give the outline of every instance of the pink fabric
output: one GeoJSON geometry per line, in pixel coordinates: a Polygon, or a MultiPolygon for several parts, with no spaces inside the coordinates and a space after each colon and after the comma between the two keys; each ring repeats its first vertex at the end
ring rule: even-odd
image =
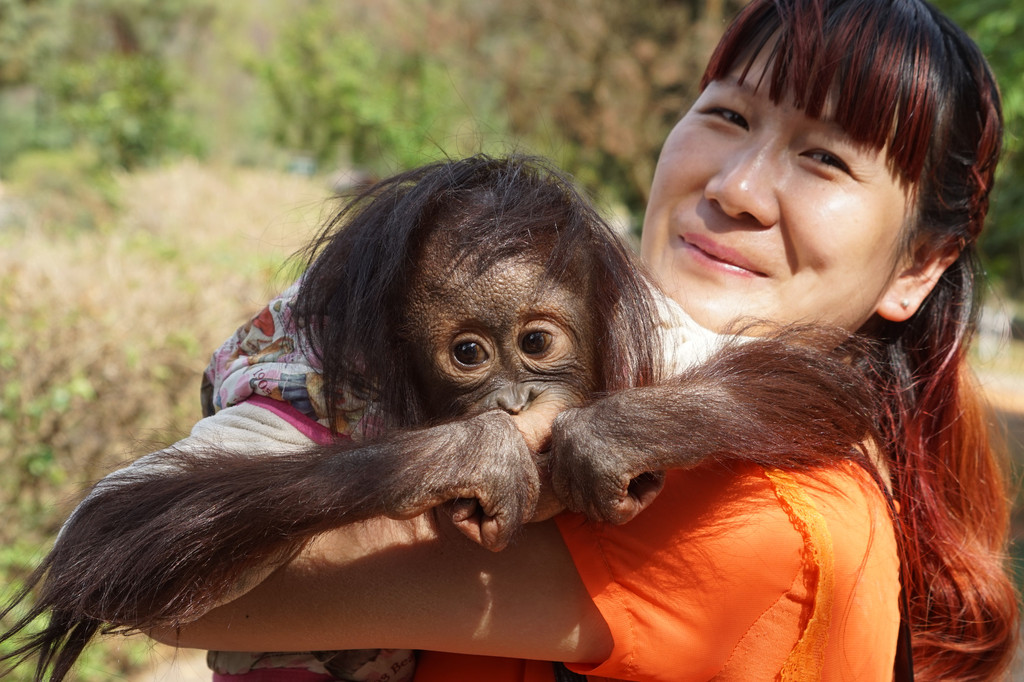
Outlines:
{"type": "Polygon", "coordinates": [[[255,405],[272,412],[283,419],[315,443],[322,445],[328,444],[335,438],[327,427],[305,415],[290,404],[279,400],[259,395],[252,395],[245,402],[251,405],[255,405]]]}

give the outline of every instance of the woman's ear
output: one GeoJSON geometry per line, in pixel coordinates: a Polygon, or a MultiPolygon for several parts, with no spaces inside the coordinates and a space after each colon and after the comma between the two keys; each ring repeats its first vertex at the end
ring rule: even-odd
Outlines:
{"type": "Polygon", "coordinates": [[[876,311],[884,319],[895,322],[902,322],[914,315],[943,273],[956,259],[960,253],[960,248],[956,244],[939,249],[922,246],[915,251],[914,256],[901,264],[889,286],[880,299],[876,311]]]}

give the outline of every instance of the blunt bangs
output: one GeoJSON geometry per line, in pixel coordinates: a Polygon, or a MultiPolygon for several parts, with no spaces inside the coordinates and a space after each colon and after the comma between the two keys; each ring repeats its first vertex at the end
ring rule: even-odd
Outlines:
{"type": "Polygon", "coordinates": [[[756,87],[767,85],[773,103],[790,96],[797,107],[813,118],[826,117],[840,126],[855,141],[877,149],[887,148],[887,159],[893,171],[905,182],[918,183],[926,166],[931,142],[943,113],[936,95],[954,85],[937,73],[946,53],[940,29],[921,3],[894,0],[817,2],[813,0],[767,0],[747,5],[720,42],[703,77],[701,87],[735,72],[743,82],[756,59],[767,49],[767,66],[756,87]]]}

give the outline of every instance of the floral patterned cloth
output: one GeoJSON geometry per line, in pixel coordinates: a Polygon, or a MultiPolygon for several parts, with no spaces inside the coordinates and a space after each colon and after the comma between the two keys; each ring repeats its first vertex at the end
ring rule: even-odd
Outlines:
{"type": "Polygon", "coordinates": [[[337,402],[338,417],[334,425],[329,423],[322,389],[321,370],[306,334],[295,322],[292,304],[300,286],[298,281],[273,300],[214,352],[210,363],[204,372],[202,390],[202,404],[204,416],[208,416],[223,408],[243,402],[256,394],[288,403],[304,415],[343,436],[358,437],[367,426],[362,423],[365,407],[365,400],[351,393],[344,394],[337,402]]]}

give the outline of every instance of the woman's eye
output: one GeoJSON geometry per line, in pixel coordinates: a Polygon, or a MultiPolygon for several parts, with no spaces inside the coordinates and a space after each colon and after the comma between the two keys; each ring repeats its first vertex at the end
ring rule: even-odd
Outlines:
{"type": "Polygon", "coordinates": [[[850,169],[840,158],[824,150],[816,150],[805,153],[805,156],[825,165],[833,167],[847,174],[850,174],[850,169]]]}
{"type": "Polygon", "coordinates": [[[520,346],[523,352],[529,355],[533,356],[542,354],[547,351],[550,346],[552,341],[552,337],[550,333],[539,331],[526,333],[520,340],[520,346]]]}
{"type": "Polygon", "coordinates": [[[458,364],[469,367],[480,365],[488,359],[488,354],[479,343],[471,341],[466,341],[455,345],[452,351],[452,356],[458,364]]]}
{"type": "Polygon", "coordinates": [[[745,130],[749,130],[749,125],[746,119],[741,115],[733,110],[721,107],[715,107],[709,110],[711,114],[719,117],[729,123],[740,127],[745,130]]]}

